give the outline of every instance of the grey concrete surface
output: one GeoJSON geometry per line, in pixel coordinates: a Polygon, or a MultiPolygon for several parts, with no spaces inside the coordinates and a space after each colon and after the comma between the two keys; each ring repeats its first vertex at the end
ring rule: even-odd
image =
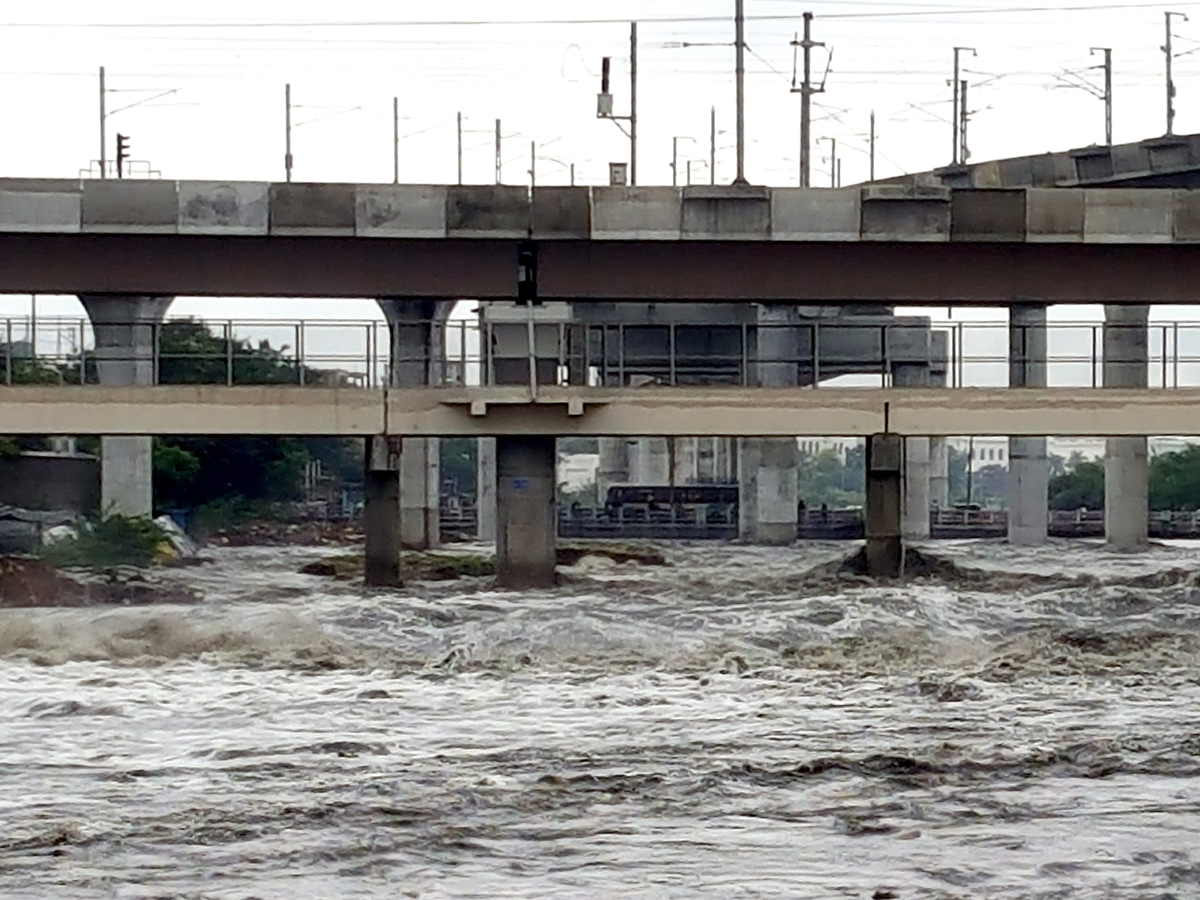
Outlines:
{"type": "MultiPolygon", "coordinates": [[[[1048,492],[1049,470],[1046,439],[1042,437],[1009,437],[1008,542],[1018,545],[1036,545],[1045,543],[1048,535],[1048,492]]],[[[1032,304],[1010,306],[1009,315],[1009,386],[1013,388],[1045,388],[1047,383],[1047,312],[1045,307],[1032,304]]]]}
{"type": "MultiPolygon", "coordinates": [[[[1105,473],[1105,526],[1108,545],[1117,550],[1129,551],[1146,548],[1149,540],[1149,473],[1146,437],[1110,437],[1106,444],[1105,473]]],[[[1146,388],[1148,381],[1148,307],[1126,306],[1105,306],[1103,383],[1105,388],[1146,388]]]]}

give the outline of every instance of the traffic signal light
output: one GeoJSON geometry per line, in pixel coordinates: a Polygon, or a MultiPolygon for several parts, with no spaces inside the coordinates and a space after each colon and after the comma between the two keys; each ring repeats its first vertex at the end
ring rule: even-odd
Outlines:
{"type": "Polygon", "coordinates": [[[537,267],[538,258],[537,245],[531,241],[522,241],[518,246],[518,271],[517,300],[519,304],[524,305],[531,303],[538,305],[537,267]]]}
{"type": "Polygon", "coordinates": [[[129,136],[117,133],[117,153],[116,158],[117,174],[118,178],[123,178],[123,174],[126,162],[129,156],[129,136]]]}

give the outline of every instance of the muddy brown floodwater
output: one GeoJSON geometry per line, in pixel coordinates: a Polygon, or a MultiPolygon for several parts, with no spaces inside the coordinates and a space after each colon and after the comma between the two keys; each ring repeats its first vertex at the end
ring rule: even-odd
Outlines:
{"type": "Polygon", "coordinates": [[[1058,542],[1034,551],[971,543],[933,547],[950,562],[933,575],[899,586],[828,575],[845,546],[817,544],[783,550],[669,544],[670,568],[583,559],[555,591],[505,594],[473,581],[375,593],[295,572],[322,551],[295,547],[220,549],[213,565],[166,574],[199,587],[203,603],[174,606],[0,611],[0,898],[187,898],[209,900],[368,898],[1195,898],[1200,887],[1200,548],[1172,544],[1129,558],[1079,543],[1058,542]]]}

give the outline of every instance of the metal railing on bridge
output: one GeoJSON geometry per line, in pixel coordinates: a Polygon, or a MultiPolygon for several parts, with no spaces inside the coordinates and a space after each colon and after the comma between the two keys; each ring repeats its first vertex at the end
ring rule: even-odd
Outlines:
{"type": "MultiPolygon", "coordinates": [[[[102,365],[124,363],[146,367],[138,383],[289,384],[381,389],[389,385],[434,386],[549,385],[591,387],[642,386],[925,386],[967,387],[1007,385],[1010,364],[1033,362],[1009,355],[1010,326],[1003,322],[933,324],[930,330],[900,321],[894,324],[855,323],[854,319],[789,323],[630,324],[529,321],[528,325],[467,319],[400,324],[401,338],[381,320],[231,320],[169,319],[160,323],[112,323],[126,346],[98,346],[95,327],[87,318],[0,318],[0,376],[4,383],[99,383],[102,365]]],[[[1045,342],[1048,387],[1101,387],[1104,377],[1104,323],[1055,323],[1024,328],[1045,342]]],[[[1152,388],[1200,387],[1200,321],[1152,323],[1146,333],[1147,384],[1152,388]]]]}

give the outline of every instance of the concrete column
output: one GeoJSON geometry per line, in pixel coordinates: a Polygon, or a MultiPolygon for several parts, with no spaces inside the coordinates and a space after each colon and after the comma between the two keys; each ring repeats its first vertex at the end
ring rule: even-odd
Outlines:
{"type": "Polygon", "coordinates": [[[598,481],[598,503],[601,507],[605,504],[609,488],[615,485],[622,485],[631,483],[630,463],[629,465],[631,440],[621,436],[621,438],[600,438],[599,443],[600,462],[597,475],[598,481]]]}
{"type": "Polygon", "coordinates": [[[496,539],[496,438],[483,437],[478,439],[477,448],[477,493],[476,497],[477,517],[477,539],[482,542],[493,543],[496,539]]]}
{"type": "Polygon", "coordinates": [[[551,587],[555,582],[557,510],[556,497],[556,440],[548,437],[500,437],[496,439],[498,480],[497,499],[497,586],[514,589],[551,587]]]}
{"type": "MultiPolygon", "coordinates": [[[[393,388],[420,387],[442,383],[445,364],[444,322],[454,304],[440,301],[382,298],[378,302],[388,322],[391,348],[390,384],[393,388]]],[[[440,442],[435,438],[407,438],[399,461],[402,516],[401,537],[404,547],[426,549],[440,544],[440,442]]]]}
{"type": "Polygon", "coordinates": [[[899,577],[903,575],[904,543],[902,526],[904,450],[904,440],[895,434],[875,434],[866,439],[865,557],[867,574],[873,577],[899,577]]]}
{"type": "Polygon", "coordinates": [[[395,457],[400,453],[400,441],[383,437],[367,438],[364,489],[365,585],[377,587],[394,587],[402,584],[401,541],[400,467],[395,457]]]}
{"type": "MultiPolygon", "coordinates": [[[[1148,488],[1149,476],[1146,437],[1120,437],[1107,439],[1105,470],[1105,523],[1108,546],[1118,550],[1135,550],[1148,546],[1148,488]]],[[[1148,382],[1148,306],[1106,305],[1105,310],[1103,379],[1104,387],[1146,387],[1148,382]]]]}
{"type": "MultiPolygon", "coordinates": [[[[113,386],[152,385],[156,382],[156,333],[173,298],[135,295],[90,294],[79,297],[91,321],[96,345],[94,353],[100,384],[113,386]]],[[[153,511],[153,446],[151,437],[106,437],[101,438],[101,496],[102,512],[130,516],[151,516],[153,511]]]]}
{"type": "Polygon", "coordinates": [[[948,440],[943,437],[930,438],[930,470],[929,483],[930,505],[944,511],[949,508],[949,467],[948,440]]]}
{"type": "Polygon", "coordinates": [[[640,437],[629,441],[629,471],[631,483],[641,485],[669,485],[671,481],[671,454],[670,439],[659,437],[640,437]]]}
{"type": "Polygon", "coordinates": [[[699,444],[700,438],[688,437],[676,437],[670,439],[672,447],[672,455],[671,462],[672,470],[670,483],[674,485],[687,485],[696,483],[700,480],[699,457],[699,444]]]}
{"type": "MultiPolygon", "coordinates": [[[[1040,545],[1046,542],[1048,534],[1048,489],[1049,471],[1046,439],[1042,437],[1009,437],[1008,495],[1008,538],[1010,543],[1018,545],[1040,545]]],[[[1009,388],[1047,387],[1047,307],[1042,304],[1015,304],[1009,308],[1009,388]]]]}
{"type": "MultiPolygon", "coordinates": [[[[755,543],[783,545],[792,543],[796,539],[798,516],[798,483],[799,451],[795,438],[742,438],[739,443],[739,530],[743,540],[755,543]]],[[[755,331],[757,352],[757,381],[761,387],[788,387],[797,385],[800,348],[800,329],[796,327],[797,313],[793,307],[780,305],[763,305],[758,308],[758,327],[755,331]]]]}
{"type": "MultiPolygon", "coordinates": [[[[931,456],[930,441],[929,437],[911,437],[904,440],[904,477],[902,525],[904,537],[908,540],[926,540],[930,538],[931,468],[931,456]]],[[[928,387],[930,383],[930,371],[928,365],[898,365],[893,370],[893,383],[895,387],[928,387]]]]}

